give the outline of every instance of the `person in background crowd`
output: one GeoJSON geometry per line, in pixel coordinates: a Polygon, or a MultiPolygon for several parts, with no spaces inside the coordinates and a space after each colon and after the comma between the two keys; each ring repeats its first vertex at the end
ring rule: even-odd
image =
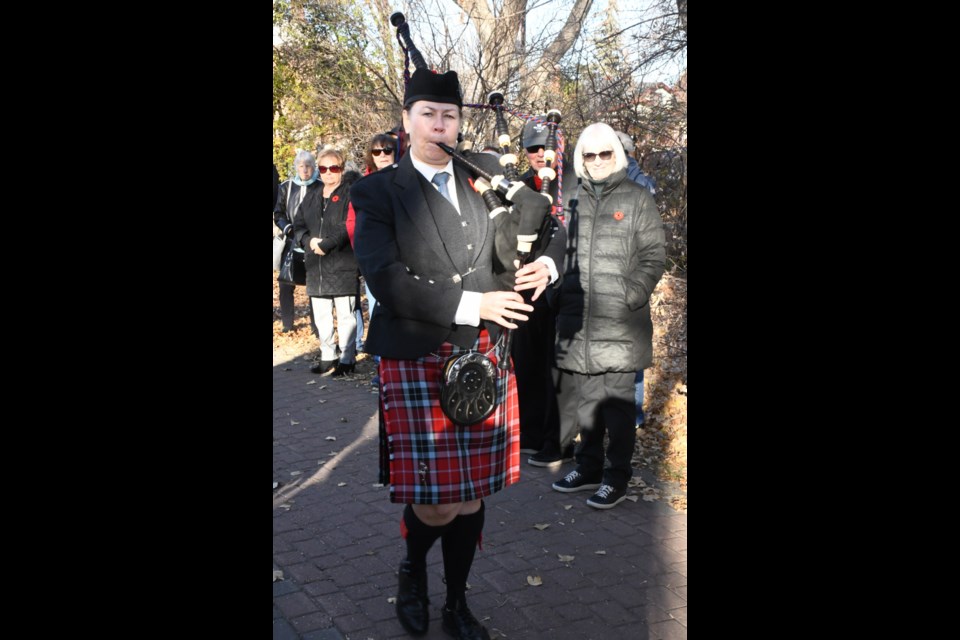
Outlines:
{"type": "Polygon", "coordinates": [[[649,192],[626,177],[627,156],[613,129],[603,123],[594,123],[583,129],[574,152],[575,171],[580,180],[575,193],[563,199],[568,211],[568,250],[558,302],[556,363],[562,374],[558,395],[562,422],[579,425],[581,441],[576,453],[577,467],[552,485],[553,489],[563,493],[596,490],[586,503],[596,509],[610,509],[624,500],[632,470],[631,461],[636,441],[634,387],[636,372],[652,364],[652,327],[649,299],[665,268],[664,232],[659,212],[649,192]],[[604,465],[604,436],[609,434],[609,442],[604,465]]]}
{"type": "MultiPolygon", "coordinates": [[[[643,187],[648,189],[652,195],[656,195],[655,180],[642,171],[637,161],[633,156],[635,152],[635,145],[629,135],[621,131],[615,131],[623,147],[628,162],[627,177],[643,187]]],[[[636,428],[642,426],[644,422],[643,402],[644,396],[644,373],[642,369],[636,373],[635,382],[636,428]]]]}
{"type": "Polygon", "coordinates": [[[279,174],[277,169],[275,163],[273,163],[273,206],[276,203],[277,199],[280,181],[279,178],[279,174]]]}
{"type": "MultiPolygon", "coordinates": [[[[573,458],[573,441],[577,432],[562,434],[553,375],[553,367],[555,340],[555,309],[551,308],[547,295],[533,302],[534,310],[529,321],[514,332],[512,355],[516,370],[521,420],[521,451],[532,454],[527,459],[528,464],[553,469],[559,468],[562,462],[573,458]]],[[[544,154],[549,128],[541,122],[528,121],[523,128],[519,142],[526,156],[530,168],[521,175],[521,180],[538,193],[543,185],[537,173],[545,166],[544,154]]],[[[571,163],[565,161],[564,166],[567,190],[576,179],[571,163]]],[[[549,193],[556,203],[560,181],[552,180],[549,193]]],[[[554,218],[554,227],[562,229],[562,225],[554,218]]]]}
{"type": "MultiPolygon", "coordinates": [[[[277,195],[274,205],[273,216],[274,222],[287,239],[291,238],[298,207],[308,192],[322,189],[316,169],[316,159],[310,151],[302,150],[295,155],[294,166],[297,175],[275,188],[277,195]]],[[[295,285],[279,282],[279,297],[282,329],[284,333],[294,331],[295,313],[294,299],[295,285]]],[[[303,251],[293,242],[288,242],[284,252],[292,250],[298,252],[302,257],[303,251]]],[[[314,335],[318,335],[312,307],[309,314],[311,327],[314,335]]]]}
{"type": "MultiPolygon", "coordinates": [[[[389,133],[381,133],[374,136],[368,143],[365,155],[365,167],[364,176],[395,164],[395,152],[396,136],[389,133]]],[[[356,212],[351,202],[348,210],[346,225],[352,247],[354,244],[354,236],[356,221],[356,212]]],[[[372,320],[377,302],[364,278],[368,308],[368,318],[372,320]]],[[[371,381],[371,386],[379,386],[379,373],[371,381]]],[[[374,355],[375,362],[379,363],[381,357],[374,355]]]]}
{"type": "Polygon", "coordinates": [[[649,190],[652,196],[656,194],[655,180],[650,176],[643,172],[637,160],[634,156],[635,152],[635,144],[628,134],[618,130],[616,134],[623,147],[627,160],[627,177],[643,187],[649,190]]]}
{"type": "Polygon", "coordinates": [[[310,369],[312,373],[331,374],[336,377],[352,373],[355,367],[355,335],[356,329],[355,306],[358,287],[357,264],[346,231],[346,218],[350,184],[342,180],[343,156],[341,152],[330,147],[320,149],[317,169],[321,177],[322,189],[308,193],[300,207],[300,215],[295,219],[294,238],[306,253],[305,260],[307,289],[318,325],[321,348],[321,362],[310,369]],[[334,341],[333,312],[336,308],[340,356],[337,362],[338,345],[334,341]]]}

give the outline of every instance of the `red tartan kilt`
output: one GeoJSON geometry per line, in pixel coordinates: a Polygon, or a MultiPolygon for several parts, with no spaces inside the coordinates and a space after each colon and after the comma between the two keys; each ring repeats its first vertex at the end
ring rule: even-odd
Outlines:
{"type": "MultiPolygon", "coordinates": [[[[440,504],[459,503],[488,496],[519,480],[519,414],[515,376],[502,372],[497,386],[499,405],[491,416],[481,423],[468,426],[457,425],[446,417],[439,405],[442,368],[447,358],[470,351],[445,342],[436,353],[417,360],[380,359],[380,392],[389,458],[390,500],[397,503],[440,504]]],[[[474,350],[485,354],[491,348],[487,331],[482,331],[474,350]]],[[[496,363],[495,353],[488,356],[496,363]]]]}

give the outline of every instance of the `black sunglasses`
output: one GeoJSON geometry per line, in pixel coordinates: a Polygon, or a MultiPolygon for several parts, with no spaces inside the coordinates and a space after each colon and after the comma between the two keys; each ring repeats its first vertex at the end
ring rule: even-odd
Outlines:
{"type": "Polygon", "coordinates": [[[535,146],[526,147],[526,149],[527,153],[534,154],[539,152],[540,151],[545,149],[545,145],[537,145],[535,146]]]}
{"type": "Polygon", "coordinates": [[[326,173],[328,170],[332,173],[336,174],[342,172],[342,167],[335,165],[327,167],[328,166],[318,166],[317,169],[320,174],[326,173]]]}
{"type": "Polygon", "coordinates": [[[589,162],[593,161],[599,154],[600,159],[605,161],[611,159],[613,155],[613,150],[608,150],[598,153],[583,153],[582,156],[585,161],[589,162]]]}
{"type": "Polygon", "coordinates": [[[383,149],[371,149],[371,154],[374,156],[380,156],[382,153],[386,155],[393,155],[393,149],[385,148],[383,149]]]}

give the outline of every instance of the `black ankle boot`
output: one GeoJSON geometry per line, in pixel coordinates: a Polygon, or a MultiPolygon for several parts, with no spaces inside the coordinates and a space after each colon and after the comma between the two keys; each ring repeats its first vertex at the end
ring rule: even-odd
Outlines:
{"type": "Polygon", "coordinates": [[[399,585],[396,606],[397,617],[406,631],[412,635],[419,637],[427,633],[429,622],[429,605],[426,568],[415,569],[409,560],[403,560],[399,569],[399,585]]]}
{"type": "Polygon", "coordinates": [[[331,374],[331,377],[341,377],[354,372],[355,367],[355,363],[347,364],[340,362],[338,362],[335,369],[331,374]]]}
{"type": "Polygon", "coordinates": [[[445,605],[442,610],[442,628],[448,634],[460,640],[490,640],[490,636],[486,629],[474,616],[467,606],[465,600],[461,599],[454,605],[452,609],[445,605]]]}
{"type": "Polygon", "coordinates": [[[320,363],[315,365],[310,368],[311,373],[320,374],[325,374],[333,370],[334,366],[337,364],[338,360],[321,360],[320,363]]]}

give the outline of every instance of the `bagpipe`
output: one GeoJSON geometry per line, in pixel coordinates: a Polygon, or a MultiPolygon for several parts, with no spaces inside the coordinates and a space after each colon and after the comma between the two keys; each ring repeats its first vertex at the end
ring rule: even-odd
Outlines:
{"type": "MultiPolygon", "coordinates": [[[[503,93],[491,92],[486,104],[462,103],[466,107],[494,110],[495,128],[501,153],[499,160],[500,173],[487,171],[471,158],[481,154],[464,154],[443,143],[435,143],[473,175],[472,186],[482,198],[496,231],[494,266],[495,273],[512,271],[513,261],[517,260],[521,269],[531,257],[537,240],[550,233],[551,223],[550,209],[562,216],[562,163],[563,137],[559,127],[561,115],[557,109],[550,110],[544,119],[524,114],[506,106],[503,93]],[[544,149],[545,166],[538,171],[542,189],[538,192],[521,182],[517,168],[517,155],[511,152],[511,139],[504,111],[525,120],[542,123],[549,127],[544,149]],[[557,198],[555,204],[550,194],[551,183],[557,180],[557,198]]],[[[441,406],[449,419],[461,424],[472,424],[487,418],[496,408],[494,376],[495,371],[491,361],[481,354],[470,353],[450,358],[444,367],[441,388],[441,406]]],[[[390,23],[396,28],[398,44],[404,52],[404,81],[407,86],[412,78],[408,66],[412,60],[416,70],[431,70],[411,38],[408,24],[402,11],[390,15],[390,23]]],[[[505,328],[499,341],[498,367],[504,372],[509,369],[512,331],[505,328]]],[[[531,294],[523,292],[525,301],[529,304],[531,294]]]]}

